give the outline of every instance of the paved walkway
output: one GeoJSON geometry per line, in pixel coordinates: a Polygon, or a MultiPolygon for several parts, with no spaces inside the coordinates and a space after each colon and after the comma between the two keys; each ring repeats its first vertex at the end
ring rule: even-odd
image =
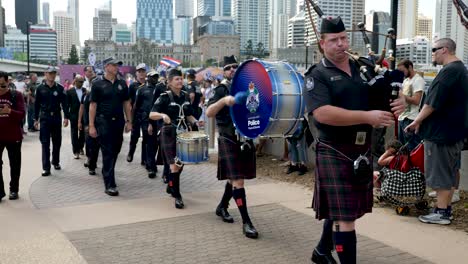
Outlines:
{"type": "MultiPolygon", "coordinates": [[[[133,163],[127,163],[124,158],[128,148],[128,134],[121,153],[116,173],[121,197],[110,197],[105,194],[100,172],[97,176],[89,176],[83,165],[84,159],[73,160],[68,129],[65,129],[62,151],[62,171],[52,171],[51,177],[41,177],[40,145],[37,134],[27,135],[23,147],[23,168],[19,201],[4,200],[0,205],[0,264],[37,263],[267,263],[310,263],[309,257],[320,235],[321,223],[315,220],[310,206],[311,192],[299,186],[276,182],[263,178],[248,182],[247,193],[252,218],[260,233],[259,240],[246,239],[241,232],[240,218],[233,202],[230,210],[237,221],[233,224],[222,223],[213,212],[223,189],[223,184],[215,179],[216,167],[211,163],[188,166],[183,170],[181,187],[186,205],[185,210],[175,210],[172,198],[165,194],[160,175],[155,179],[148,179],[137,154],[133,163]]],[[[422,225],[414,218],[397,216],[389,209],[380,209],[358,221],[358,245],[359,263],[462,263],[468,259],[468,234],[439,226],[422,225]]]]}

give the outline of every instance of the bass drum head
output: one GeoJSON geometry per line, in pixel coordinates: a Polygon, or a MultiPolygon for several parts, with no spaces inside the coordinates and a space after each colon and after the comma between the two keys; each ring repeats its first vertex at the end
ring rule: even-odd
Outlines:
{"type": "Polygon", "coordinates": [[[246,92],[248,96],[245,104],[236,104],[230,108],[230,113],[236,128],[242,136],[253,139],[257,137],[263,133],[268,125],[272,112],[272,100],[273,96],[272,91],[272,83],[264,65],[260,61],[254,60],[248,60],[240,65],[235,74],[232,83],[230,93],[233,97],[239,92],[246,92]]]}

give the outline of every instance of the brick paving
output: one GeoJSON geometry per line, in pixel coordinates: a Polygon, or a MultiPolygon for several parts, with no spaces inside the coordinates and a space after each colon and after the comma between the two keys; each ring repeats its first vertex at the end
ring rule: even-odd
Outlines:
{"type": "MultiPolygon", "coordinates": [[[[259,239],[255,240],[245,238],[241,233],[240,216],[234,208],[230,210],[235,218],[236,222],[231,224],[221,222],[213,213],[206,213],[195,215],[124,225],[66,233],[70,240],[89,264],[108,263],[130,263],[134,264],[145,263],[171,264],[232,263],[260,263],[277,264],[296,263],[310,263],[311,251],[320,237],[322,225],[310,217],[277,204],[270,204],[250,208],[252,219],[260,233],[259,239]]],[[[358,236],[358,263],[430,263],[427,261],[364,236],[358,236]]]]}

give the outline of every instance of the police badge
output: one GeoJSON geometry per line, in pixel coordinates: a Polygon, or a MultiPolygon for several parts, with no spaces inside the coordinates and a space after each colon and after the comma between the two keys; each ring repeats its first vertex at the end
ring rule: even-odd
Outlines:
{"type": "Polygon", "coordinates": [[[258,91],[253,82],[250,82],[249,85],[249,90],[247,98],[246,105],[247,108],[251,113],[255,113],[260,104],[259,99],[259,95],[258,91]]]}

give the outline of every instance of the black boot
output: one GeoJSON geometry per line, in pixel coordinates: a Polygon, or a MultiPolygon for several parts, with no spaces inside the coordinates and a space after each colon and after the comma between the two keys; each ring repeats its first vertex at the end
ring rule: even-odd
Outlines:
{"type": "Polygon", "coordinates": [[[226,182],[225,189],[225,191],[221,200],[220,204],[217,206],[216,211],[216,215],[220,217],[225,222],[229,223],[233,223],[235,221],[234,220],[227,210],[229,206],[229,202],[232,197],[232,185],[228,182],[226,182]]]}
{"type": "Polygon", "coordinates": [[[244,188],[240,188],[238,189],[234,189],[233,192],[233,197],[235,200],[243,220],[243,232],[246,237],[251,238],[256,238],[258,237],[258,233],[252,223],[248,213],[246,199],[245,190],[244,188]]]}

